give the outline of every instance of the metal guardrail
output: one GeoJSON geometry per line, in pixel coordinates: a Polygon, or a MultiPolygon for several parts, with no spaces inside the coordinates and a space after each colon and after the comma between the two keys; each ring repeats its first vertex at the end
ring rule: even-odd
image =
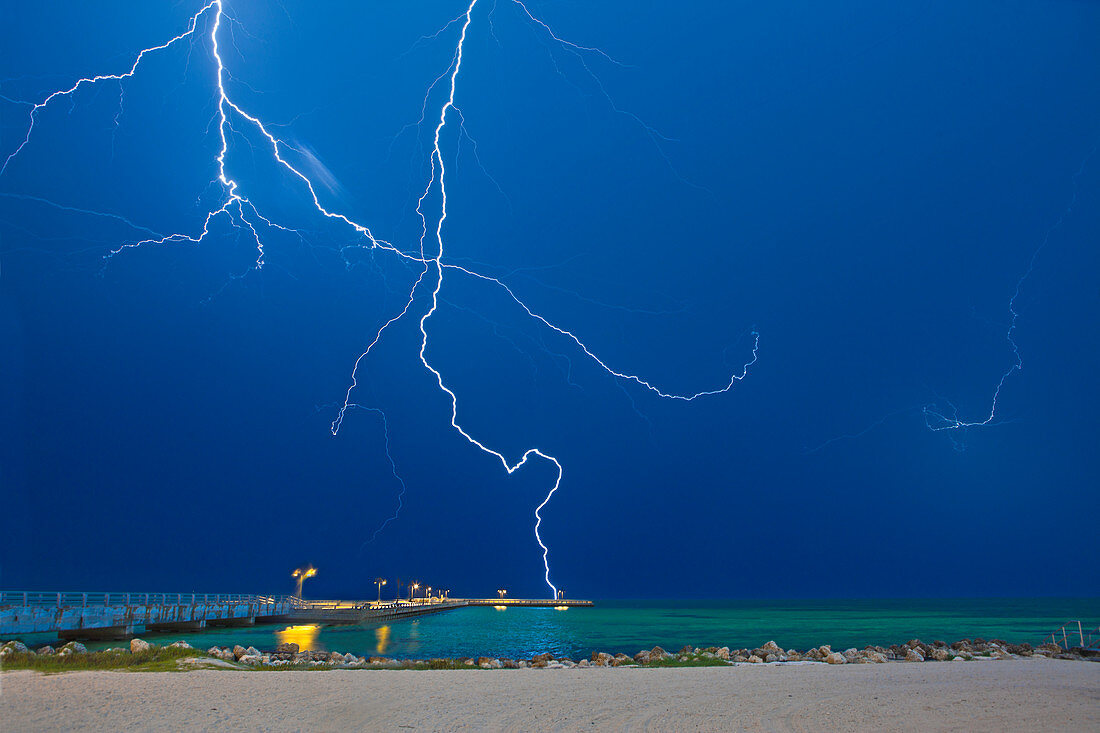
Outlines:
{"type": "Polygon", "coordinates": [[[1080,620],[1070,620],[1049,635],[1051,642],[1068,650],[1071,646],[1074,636],[1076,636],[1080,647],[1087,649],[1100,646],[1100,627],[1085,629],[1080,620]]]}
{"type": "Polygon", "coordinates": [[[303,603],[300,599],[289,595],[271,596],[251,594],[158,593],[136,592],[64,592],[23,591],[0,591],[0,606],[76,608],[145,605],[149,606],[218,605],[233,605],[242,604],[262,606],[269,606],[288,603],[294,608],[303,603]]]}

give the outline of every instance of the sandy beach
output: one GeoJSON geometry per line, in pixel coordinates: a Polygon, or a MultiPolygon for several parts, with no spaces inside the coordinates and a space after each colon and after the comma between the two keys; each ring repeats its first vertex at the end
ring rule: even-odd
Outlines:
{"type": "Polygon", "coordinates": [[[263,730],[595,730],[700,731],[723,730],[1100,730],[1100,663],[1029,659],[962,663],[859,665],[798,664],[666,669],[556,669],[440,671],[351,670],[284,672],[195,671],[184,673],[81,672],[47,676],[23,671],[0,674],[0,716],[6,730],[112,729],[263,730]]]}

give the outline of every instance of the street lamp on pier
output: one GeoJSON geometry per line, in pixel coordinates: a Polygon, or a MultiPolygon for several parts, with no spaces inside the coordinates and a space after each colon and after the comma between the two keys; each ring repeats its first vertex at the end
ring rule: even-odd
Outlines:
{"type": "Polygon", "coordinates": [[[410,602],[415,596],[415,592],[420,586],[419,581],[415,581],[410,587],[410,602]]]}
{"type": "Polygon", "coordinates": [[[505,595],[507,594],[507,590],[505,589],[498,589],[497,592],[500,599],[503,600],[505,595]]]}
{"type": "Polygon", "coordinates": [[[291,576],[297,580],[296,587],[296,597],[300,599],[302,598],[302,587],[305,579],[313,577],[317,574],[317,570],[314,567],[310,566],[309,567],[296,569],[291,576]]]}
{"type": "Polygon", "coordinates": [[[380,604],[381,598],[381,587],[387,584],[387,580],[383,578],[376,578],[375,583],[378,589],[378,601],[380,604]]]}

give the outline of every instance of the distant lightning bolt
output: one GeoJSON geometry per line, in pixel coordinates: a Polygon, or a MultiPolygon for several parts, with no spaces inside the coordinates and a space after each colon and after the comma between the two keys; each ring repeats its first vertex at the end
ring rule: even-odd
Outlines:
{"type": "Polygon", "coordinates": [[[957,430],[992,425],[996,419],[999,398],[1007,380],[1014,374],[1023,369],[1023,362],[1019,347],[1014,336],[1019,316],[1016,304],[1023,286],[1033,272],[1037,259],[1046,247],[1055,231],[1060,228],[1073,211],[1078,201],[1078,180],[1083,174],[1088,162],[1095,154],[1099,146],[1094,146],[1082,160],[1072,179],[1072,195],[1070,201],[1060,215],[1046,231],[1040,244],[1031,255],[1026,270],[1017,282],[1014,292],[1009,301],[1010,322],[1006,337],[1013,354],[1013,363],[1002,375],[994,391],[989,414],[982,420],[966,421],[959,419],[957,408],[949,402],[950,415],[946,414],[937,405],[928,405],[922,408],[927,428],[933,431],[957,430]]]}
{"type": "MultiPolygon", "coordinates": [[[[353,365],[350,384],[343,403],[330,428],[337,435],[348,410],[356,406],[351,397],[358,386],[360,369],[389,328],[402,321],[416,305],[418,291],[427,278],[432,284],[429,307],[419,318],[421,337],[419,359],[451,402],[451,425],[466,441],[499,460],[509,476],[535,457],[554,465],[556,475],[553,484],[535,511],[534,537],[542,550],[545,581],[556,597],[558,588],[550,580],[549,549],[541,537],[542,511],[562,484],[563,468],[558,459],[538,448],[530,448],[514,461],[473,437],[458,421],[458,398],[428,358],[428,322],[438,308],[445,272],[449,270],[500,288],[529,317],[568,340],[613,378],[636,384],[662,398],[686,401],[727,392],[746,375],[758,358],[759,335],[755,330],[751,359],[722,386],[689,394],[669,392],[630,372],[615,369],[592,351],[573,331],[559,326],[530,308],[505,281],[444,259],[444,225],[448,215],[446,172],[441,139],[450,111],[462,116],[454,102],[467,38],[478,0],[471,0],[465,11],[429,38],[436,38],[453,25],[462,23],[451,65],[428,87],[418,127],[426,120],[428,100],[436,86],[446,78],[450,86],[434,128],[429,180],[417,201],[416,212],[422,223],[417,247],[407,251],[375,236],[368,227],[322,205],[314,181],[284,157],[284,151],[295,149],[274,135],[266,124],[234,101],[225,83],[232,78],[221,55],[219,33],[224,18],[230,24],[241,24],[225,12],[224,0],[211,0],[190,18],[186,30],[162,44],[139,51],[128,72],[82,78],[69,88],[53,92],[40,102],[31,104],[27,134],[0,167],[0,177],[30,143],[39,116],[56,98],[74,96],[84,86],[107,80],[122,81],[136,75],[144,56],[193,38],[203,17],[209,15],[209,37],[215,68],[216,112],[209,126],[216,126],[220,144],[215,158],[216,182],[224,193],[219,204],[206,212],[200,231],[162,235],[120,216],[66,207],[70,211],[113,217],[153,236],[147,239],[124,243],[109,252],[108,258],[134,248],[182,243],[199,244],[209,236],[214,219],[224,219],[255,242],[256,258],[250,270],[263,268],[267,251],[260,231],[265,228],[300,234],[297,229],[272,221],[241,193],[241,185],[227,171],[230,135],[238,132],[232,122],[248,126],[265,140],[273,159],[304,186],[317,213],[348,226],[363,240],[358,246],[381,250],[420,267],[402,309],[383,322],[353,365]],[[428,256],[424,249],[429,230],[425,202],[436,191],[441,204],[434,225],[434,255],[428,256]]],[[[572,53],[595,53],[614,63],[619,63],[599,49],[579,45],[560,38],[519,0],[513,0],[530,20],[572,53]]],[[[402,487],[398,508],[406,487],[390,457],[392,470],[402,487]]],[[[389,429],[383,413],[388,455],[389,429]]]]}

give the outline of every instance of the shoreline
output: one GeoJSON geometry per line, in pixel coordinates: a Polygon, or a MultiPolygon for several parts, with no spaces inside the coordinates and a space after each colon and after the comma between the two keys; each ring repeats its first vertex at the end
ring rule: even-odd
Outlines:
{"type": "Polygon", "coordinates": [[[904,645],[872,646],[835,651],[826,645],[802,651],[783,648],[772,640],[755,649],[720,647],[684,647],[672,654],[659,646],[630,655],[597,651],[579,660],[544,652],[525,660],[484,656],[451,658],[407,659],[302,649],[295,643],[281,643],[272,651],[263,651],[251,646],[211,647],[204,652],[180,640],[162,647],[137,638],[130,641],[129,648],[113,648],[90,653],[80,642],[70,642],[57,649],[47,645],[33,651],[19,641],[9,641],[0,648],[0,668],[35,670],[46,672],[122,669],[141,671],[210,668],[214,667],[244,670],[358,669],[416,669],[423,670],[619,667],[714,667],[768,664],[822,663],[829,665],[990,661],[1033,658],[1100,661],[1100,650],[1080,647],[1065,649],[1051,642],[1035,647],[1027,643],[1011,644],[1002,640],[964,639],[950,644],[938,640],[929,644],[914,638],[904,645]]]}
{"type": "Polygon", "coordinates": [[[233,674],[209,669],[180,674],[90,672],[50,675],[17,670],[0,674],[0,717],[15,730],[243,729],[288,730],[406,729],[436,731],[462,729],[521,730],[636,729],[658,731],[770,729],[774,730],[1094,730],[1100,727],[1100,665],[1033,657],[998,663],[845,665],[772,663],[693,668],[595,668],[573,673],[451,674],[444,671],[367,673],[336,669],[324,674],[290,671],[280,674],[233,674]]]}

